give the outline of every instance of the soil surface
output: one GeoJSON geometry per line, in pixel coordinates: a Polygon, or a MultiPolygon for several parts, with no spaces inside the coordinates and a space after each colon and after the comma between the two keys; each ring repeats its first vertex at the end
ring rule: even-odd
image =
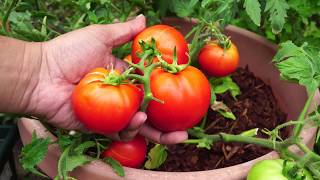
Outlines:
{"type": "MultiPolygon", "coordinates": [[[[232,75],[232,79],[238,84],[241,90],[241,95],[238,96],[236,101],[229,93],[226,93],[218,96],[217,99],[224,102],[232,111],[238,119],[234,120],[227,119],[217,113],[209,110],[206,128],[206,133],[211,134],[215,134],[219,132],[224,132],[234,134],[238,134],[242,132],[254,128],[273,130],[278,124],[283,124],[286,120],[286,114],[280,110],[280,109],[270,87],[257,77],[247,68],[240,68],[232,75]]],[[[254,145],[234,143],[224,143],[220,142],[215,144],[211,150],[195,148],[197,147],[194,145],[185,145],[181,144],[168,146],[168,157],[165,163],[157,170],[164,171],[173,171],[177,172],[184,171],[194,171],[207,170],[226,167],[246,162],[266,154],[271,151],[271,150],[254,145]]],[[[289,133],[288,129],[281,131],[281,137],[287,137],[289,133]]],[[[259,131],[258,137],[267,137],[266,135],[259,131]]]]}

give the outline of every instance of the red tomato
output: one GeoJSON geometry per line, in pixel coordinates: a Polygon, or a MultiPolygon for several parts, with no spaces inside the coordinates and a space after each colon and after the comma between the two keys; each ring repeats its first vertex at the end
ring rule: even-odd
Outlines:
{"type": "Polygon", "coordinates": [[[195,67],[190,66],[178,73],[174,74],[166,72],[162,69],[159,68],[154,70],[151,75],[150,85],[153,96],[165,102],[163,104],[151,100],[147,108],[148,121],[155,127],[162,131],[167,132],[182,130],[185,130],[194,126],[200,121],[207,111],[210,103],[210,85],[205,75],[195,67]]]}
{"type": "Polygon", "coordinates": [[[106,77],[110,72],[103,68],[96,68],[85,76],[75,88],[72,94],[72,106],[75,114],[79,121],[83,123],[88,129],[96,133],[107,134],[118,132],[126,127],[133,116],[139,108],[142,97],[142,92],[138,88],[131,84],[123,84],[115,86],[106,84],[103,83],[106,77]]]}
{"type": "Polygon", "coordinates": [[[145,139],[141,136],[137,135],[134,139],[128,142],[123,142],[115,141],[111,143],[108,149],[103,152],[102,156],[105,157],[110,157],[118,161],[121,165],[134,168],[138,168],[141,166],[145,159],[147,151],[147,145],[145,139]]]}
{"type": "Polygon", "coordinates": [[[213,76],[220,77],[228,75],[235,71],[238,65],[239,61],[239,56],[237,48],[233,43],[231,44],[230,48],[225,50],[222,48],[217,44],[213,42],[210,42],[204,46],[200,51],[198,58],[199,63],[201,67],[208,75],[213,76]]]}
{"type": "Polygon", "coordinates": [[[140,59],[137,54],[137,53],[141,53],[142,50],[139,43],[139,40],[142,40],[146,42],[150,42],[152,38],[154,38],[156,42],[156,46],[162,55],[162,58],[167,62],[172,64],[173,60],[174,48],[176,47],[177,56],[178,64],[184,64],[188,63],[188,57],[187,55],[189,52],[188,48],[187,43],[184,38],[184,37],[179,31],[172,27],[167,25],[154,25],[144,30],[135,37],[133,41],[131,54],[133,63],[137,63],[141,60],[140,59]]]}

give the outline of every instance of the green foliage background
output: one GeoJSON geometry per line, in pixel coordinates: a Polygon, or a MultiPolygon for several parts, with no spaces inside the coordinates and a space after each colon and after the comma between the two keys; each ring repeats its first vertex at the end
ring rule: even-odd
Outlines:
{"type": "Polygon", "coordinates": [[[170,16],[202,18],[213,21],[219,21],[222,25],[233,24],[257,33],[276,43],[285,42],[283,41],[290,40],[301,45],[304,40],[314,44],[320,43],[320,0],[212,0],[77,0],[49,0],[45,1],[35,0],[2,0],[0,3],[0,20],[3,22],[12,4],[12,10],[8,19],[9,32],[2,26],[0,34],[30,41],[45,41],[53,38],[61,34],[92,24],[104,24],[125,21],[129,18],[142,13],[147,16],[149,25],[159,23],[161,18],[165,16],[170,16]]]}

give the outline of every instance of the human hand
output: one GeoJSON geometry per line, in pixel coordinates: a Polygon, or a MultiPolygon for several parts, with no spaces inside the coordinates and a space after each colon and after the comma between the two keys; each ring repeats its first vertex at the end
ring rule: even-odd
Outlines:
{"type": "MultiPolygon", "coordinates": [[[[124,62],[112,56],[112,48],[128,41],[145,28],[145,16],[137,16],[139,17],[125,23],[112,24],[108,25],[93,25],[77,30],[68,33],[60,36],[50,41],[42,43],[42,58],[38,84],[34,90],[27,111],[33,114],[43,115],[53,126],[69,129],[84,129],[83,125],[78,121],[74,115],[71,105],[70,97],[75,86],[85,74],[94,68],[99,67],[106,67],[111,66],[117,69],[123,70],[127,67],[124,62]]],[[[138,112],[134,116],[131,121],[126,130],[116,134],[108,135],[110,137],[117,140],[128,140],[134,137],[141,129],[140,133],[153,141],[163,144],[172,144],[184,141],[187,137],[187,133],[183,131],[168,133],[162,133],[149,126],[144,124],[147,118],[146,114],[142,112],[138,112]]]]}

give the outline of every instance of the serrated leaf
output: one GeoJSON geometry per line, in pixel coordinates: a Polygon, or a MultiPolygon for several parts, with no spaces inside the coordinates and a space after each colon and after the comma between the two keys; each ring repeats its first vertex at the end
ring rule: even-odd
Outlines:
{"type": "Polygon", "coordinates": [[[280,72],[281,78],[288,81],[293,82],[299,83],[307,88],[308,92],[312,92],[319,87],[320,83],[320,57],[319,50],[314,50],[314,48],[310,47],[306,44],[304,44],[300,47],[297,46],[290,41],[280,44],[280,49],[273,59],[273,61],[280,72]]]}
{"type": "Polygon", "coordinates": [[[36,169],[36,166],[41,162],[42,162],[45,157],[47,153],[49,144],[50,142],[50,138],[38,138],[35,131],[34,131],[32,135],[32,139],[30,143],[26,145],[22,148],[20,162],[25,170],[29,171],[40,176],[47,177],[36,169]]]}
{"type": "Polygon", "coordinates": [[[285,23],[285,19],[287,16],[287,11],[289,8],[289,6],[285,0],[267,0],[266,3],[265,12],[269,12],[269,19],[271,23],[273,33],[277,34],[282,31],[282,29],[285,23]]]}
{"type": "Polygon", "coordinates": [[[295,45],[292,41],[288,41],[283,43],[282,44],[281,42],[280,47],[277,53],[274,57],[273,60],[274,62],[278,62],[282,61],[287,58],[290,57],[295,56],[299,56],[303,54],[303,50],[299,47],[295,45]]]}
{"type": "Polygon", "coordinates": [[[72,146],[68,146],[62,153],[58,162],[58,174],[56,178],[58,177],[58,179],[68,180],[68,173],[77,167],[84,165],[90,162],[92,160],[87,157],[88,156],[82,155],[71,155],[71,151],[72,146]]]}
{"type": "Polygon", "coordinates": [[[230,92],[234,99],[236,99],[236,95],[237,97],[241,92],[239,86],[233,81],[231,77],[227,76],[228,77],[216,78],[213,77],[209,79],[211,85],[215,94],[222,94],[228,91],[230,92]]]}
{"type": "Polygon", "coordinates": [[[70,172],[77,167],[84,165],[90,162],[91,161],[88,156],[82,155],[75,155],[73,156],[68,156],[67,161],[67,165],[65,170],[66,172],[70,172]]]}
{"type": "Polygon", "coordinates": [[[82,154],[89,148],[96,146],[96,143],[92,141],[88,141],[84,142],[76,147],[74,150],[75,154],[79,154],[78,155],[82,154]]]}
{"type": "Polygon", "coordinates": [[[67,164],[68,154],[69,156],[71,146],[69,146],[65,148],[60,157],[58,163],[58,173],[57,177],[59,177],[56,179],[60,179],[67,180],[68,176],[66,169],[67,169],[67,164]]]}
{"type": "Polygon", "coordinates": [[[70,135],[62,135],[60,131],[57,131],[57,135],[58,139],[57,137],[57,142],[61,150],[64,151],[64,149],[71,145],[72,143],[72,141],[70,135]]]}
{"type": "Polygon", "coordinates": [[[156,144],[149,152],[148,155],[148,159],[145,164],[144,167],[147,169],[155,169],[161,166],[165,161],[167,157],[166,147],[165,146],[160,144],[156,144]]]}
{"type": "Polygon", "coordinates": [[[107,157],[103,159],[104,161],[105,162],[110,165],[114,172],[121,177],[124,177],[125,175],[124,169],[123,168],[121,164],[117,161],[110,157],[107,157]]]}
{"type": "Polygon", "coordinates": [[[198,4],[199,0],[172,0],[172,4],[174,12],[180,17],[187,17],[191,15],[194,11],[197,4],[198,4]]]}
{"type": "Polygon", "coordinates": [[[244,5],[246,11],[249,16],[254,23],[258,26],[260,26],[261,16],[261,6],[258,0],[245,0],[244,5]]]}

